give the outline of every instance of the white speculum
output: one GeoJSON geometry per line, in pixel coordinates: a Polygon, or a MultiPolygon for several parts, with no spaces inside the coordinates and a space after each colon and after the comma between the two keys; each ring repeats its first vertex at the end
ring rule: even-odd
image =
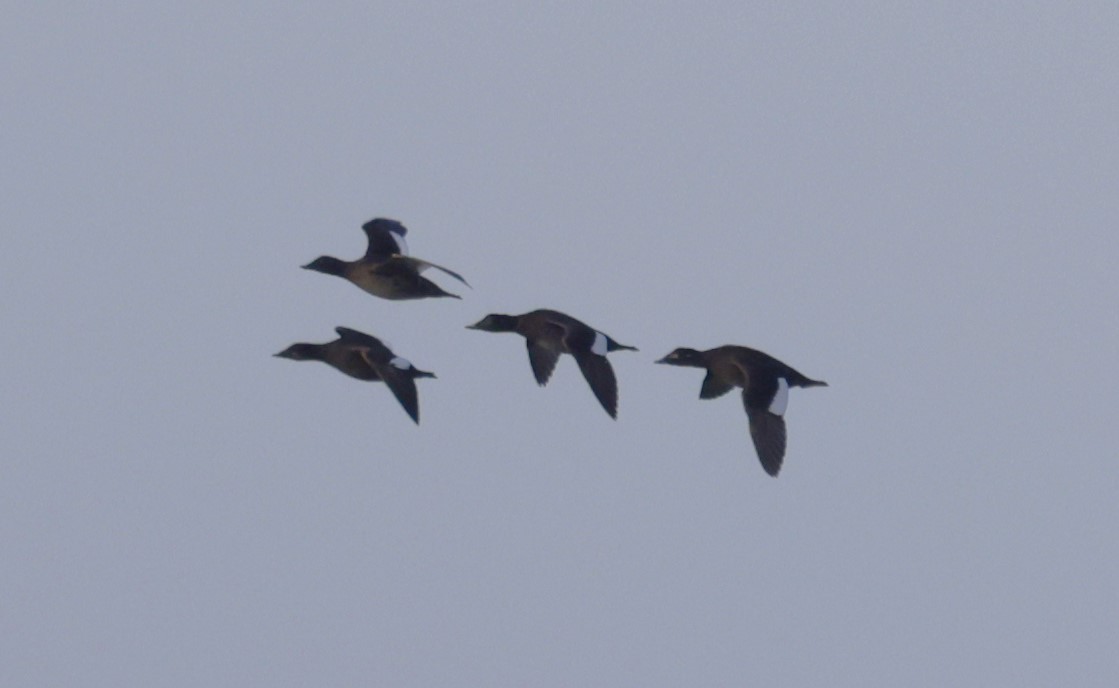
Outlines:
{"type": "Polygon", "coordinates": [[[403,235],[390,231],[390,233],[395,240],[398,246],[398,255],[409,255],[409,249],[407,244],[403,235]]]}
{"type": "Polygon", "coordinates": [[[595,331],[595,338],[591,348],[592,353],[603,356],[607,354],[608,349],[606,336],[603,333],[595,331]]]}
{"type": "Polygon", "coordinates": [[[769,412],[782,417],[787,407],[789,388],[786,378],[778,378],[778,386],[774,397],[769,407],[769,412]]]}

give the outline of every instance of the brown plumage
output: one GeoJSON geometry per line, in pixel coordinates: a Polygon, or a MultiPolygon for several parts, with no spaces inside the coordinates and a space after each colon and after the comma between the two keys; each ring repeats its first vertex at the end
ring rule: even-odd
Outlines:
{"type": "Polygon", "coordinates": [[[363,381],[383,381],[415,423],[419,423],[418,395],[415,383],[415,378],[435,378],[433,373],[416,369],[409,361],[396,355],[378,339],[367,334],[344,327],[336,327],[338,339],[323,344],[295,343],[274,356],[296,360],[315,360],[324,362],[347,375],[363,381]]]}
{"type": "Polygon", "coordinates": [[[749,421],[751,435],[761,464],[769,475],[776,477],[781,469],[786,450],[786,426],[783,418],[787,402],[789,387],[827,386],[826,382],[810,379],[786,364],[760,351],[746,347],[729,345],[703,351],[680,347],[656,362],[658,363],[707,369],[700,391],[700,399],[711,399],[724,395],[736,386],[742,388],[742,398],[749,421]]]}
{"type": "Polygon", "coordinates": [[[606,357],[607,353],[618,350],[638,350],[634,347],[620,344],[605,334],[566,314],[552,310],[541,309],[520,315],[491,314],[467,328],[492,332],[514,332],[525,337],[531,367],[537,383],[542,386],[547,384],[561,354],[569,354],[573,356],[596,398],[612,418],[617,418],[617,384],[613,369],[606,357]]]}
{"type": "Polygon", "coordinates": [[[302,268],[312,270],[344,278],[368,293],[390,300],[403,300],[436,297],[462,298],[457,295],[445,291],[435,283],[423,277],[420,273],[430,268],[435,268],[470,286],[461,275],[444,267],[419,259],[408,256],[408,249],[404,237],[408,230],[398,221],[385,218],[376,218],[362,225],[368,240],[366,255],[356,261],[344,261],[331,256],[321,256],[302,268]]]}

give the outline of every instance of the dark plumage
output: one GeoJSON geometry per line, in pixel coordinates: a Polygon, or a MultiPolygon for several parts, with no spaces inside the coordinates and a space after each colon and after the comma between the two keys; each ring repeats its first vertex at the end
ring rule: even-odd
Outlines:
{"type": "Polygon", "coordinates": [[[399,221],[383,218],[376,218],[362,225],[369,241],[366,253],[360,260],[345,261],[329,256],[322,256],[301,267],[344,278],[370,294],[390,300],[400,300],[439,297],[462,298],[445,290],[419,274],[429,268],[435,268],[455,278],[469,286],[462,276],[446,268],[420,259],[409,257],[407,245],[404,239],[407,230],[399,221]]]}
{"type": "Polygon", "coordinates": [[[638,350],[634,347],[620,344],[605,334],[568,315],[552,310],[537,310],[520,315],[491,314],[467,328],[492,332],[515,332],[525,337],[531,366],[536,380],[543,387],[550,378],[560,355],[565,353],[573,356],[596,397],[608,414],[615,419],[617,414],[617,385],[615,375],[605,354],[618,350],[638,350]]]}
{"type": "Polygon", "coordinates": [[[783,417],[787,402],[789,387],[827,386],[826,382],[810,379],[784,363],[764,353],[747,347],[727,345],[704,351],[679,347],[656,363],[703,368],[707,370],[700,392],[700,399],[711,399],[724,395],[734,387],[741,387],[743,400],[754,444],[763,467],[769,475],[776,477],[781,468],[786,448],[786,427],[783,417]]]}
{"type": "Polygon", "coordinates": [[[378,339],[364,333],[344,327],[336,327],[339,339],[324,344],[296,343],[274,356],[296,360],[314,360],[321,361],[352,377],[366,381],[384,381],[414,422],[419,423],[418,396],[414,379],[437,377],[432,373],[416,369],[409,361],[396,355],[378,339]]]}

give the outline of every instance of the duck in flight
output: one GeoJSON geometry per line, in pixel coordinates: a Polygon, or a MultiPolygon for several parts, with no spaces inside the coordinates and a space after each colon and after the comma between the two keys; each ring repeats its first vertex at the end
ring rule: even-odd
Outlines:
{"type": "Polygon", "coordinates": [[[433,373],[417,369],[407,360],[394,354],[389,347],[373,336],[345,327],[336,327],[339,339],[323,344],[295,343],[274,356],[296,360],[316,360],[326,363],[347,375],[363,381],[383,381],[415,423],[419,423],[418,395],[415,378],[436,378],[433,373]]]}
{"type": "Polygon", "coordinates": [[[704,368],[708,370],[700,391],[700,399],[712,399],[722,396],[735,387],[740,387],[754,445],[763,468],[771,476],[776,477],[781,468],[786,449],[786,425],[783,417],[786,409],[789,387],[827,386],[826,382],[810,379],[786,364],[760,351],[745,347],[728,345],[703,351],[686,348],[678,348],[656,362],[671,365],[704,368]]]}
{"type": "Polygon", "coordinates": [[[520,315],[491,314],[467,328],[491,332],[512,332],[525,336],[530,364],[537,383],[542,387],[547,384],[561,354],[569,354],[573,356],[595,396],[608,414],[617,419],[617,384],[613,369],[606,357],[607,352],[622,350],[637,351],[635,347],[620,344],[605,334],[566,314],[552,310],[541,309],[520,315]]]}
{"type": "Polygon", "coordinates": [[[435,297],[462,298],[457,295],[445,291],[435,283],[419,274],[430,268],[439,270],[470,286],[460,274],[430,262],[409,256],[405,237],[407,230],[403,224],[395,220],[384,218],[376,218],[365,223],[362,227],[368,239],[367,253],[358,260],[346,261],[330,256],[321,256],[302,268],[344,278],[368,293],[390,300],[402,300],[435,297]]]}

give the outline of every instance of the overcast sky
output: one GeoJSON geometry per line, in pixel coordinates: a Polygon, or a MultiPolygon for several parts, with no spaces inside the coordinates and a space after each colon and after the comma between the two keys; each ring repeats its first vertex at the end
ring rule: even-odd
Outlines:
{"type": "Polygon", "coordinates": [[[6,8],[2,34],[2,431],[0,435],[0,684],[7,686],[1112,686],[1119,682],[1119,360],[1119,7],[1113,3],[548,3],[150,3],[17,3],[6,8]],[[831,386],[790,392],[788,457],[776,481],[759,467],[738,395],[700,402],[702,371],[652,365],[675,346],[706,348],[729,343],[758,347],[831,386]],[[561,309],[641,351],[610,354],[621,388],[618,421],[607,418],[568,356],[544,390],[533,382],[522,338],[464,330],[488,312],[519,313],[541,307],[561,309]],[[461,300],[385,301],[300,266],[323,253],[351,259],[365,251],[360,224],[377,215],[403,220],[413,254],[458,270],[475,286],[461,300]],[[383,386],[270,356],[294,341],[326,342],[340,324],[381,336],[436,380],[419,380],[422,425],[415,427],[383,386]]]}

